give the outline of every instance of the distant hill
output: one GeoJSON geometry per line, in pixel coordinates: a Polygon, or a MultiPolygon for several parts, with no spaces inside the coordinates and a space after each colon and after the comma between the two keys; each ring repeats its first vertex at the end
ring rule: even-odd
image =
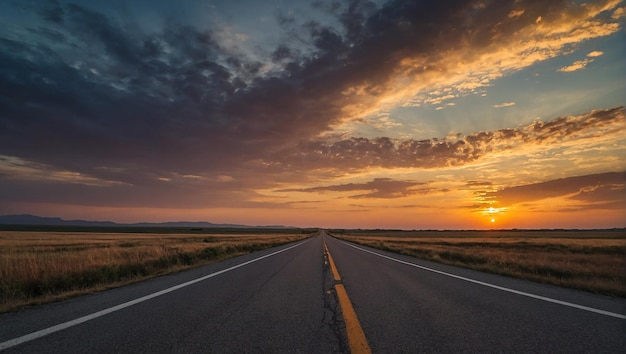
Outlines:
{"type": "Polygon", "coordinates": [[[194,222],[188,221],[172,222],[150,223],[145,222],[139,223],[117,223],[109,221],[68,220],[66,220],[56,217],[43,217],[25,214],[19,215],[8,215],[0,216],[0,225],[15,225],[38,226],[72,226],[95,227],[153,227],[176,228],[288,228],[285,226],[279,225],[257,226],[253,226],[233,224],[216,224],[208,222],[194,222]]]}
{"type": "Polygon", "coordinates": [[[0,216],[0,225],[26,225],[49,226],[116,226],[117,224],[113,222],[103,221],[70,220],[70,221],[55,217],[43,217],[26,214],[19,215],[10,215],[0,216]]]}

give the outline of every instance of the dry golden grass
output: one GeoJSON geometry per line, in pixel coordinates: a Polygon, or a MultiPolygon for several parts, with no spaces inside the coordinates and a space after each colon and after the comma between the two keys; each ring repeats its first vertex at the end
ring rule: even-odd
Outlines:
{"type": "Polygon", "coordinates": [[[442,263],[465,267],[483,271],[567,287],[575,288],[601,294],[626,297],[626,235],[619,231],[507,231],[429,232],[371,231],[337,236],[344,239],[365,245],[442,263]]]}
{"type": "Polygon", "coordinates": [[[124,233],[0,231],[0,313],[26,305],[51,301],[121,285],[176,271],[299,240],[310,236],[305,234],[203,234],[124,233]]]}

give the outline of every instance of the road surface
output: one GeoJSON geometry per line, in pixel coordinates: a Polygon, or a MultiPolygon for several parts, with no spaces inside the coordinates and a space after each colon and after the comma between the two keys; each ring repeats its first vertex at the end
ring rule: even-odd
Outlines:
{"type": "Polygon", "coordinates": [[[161,277],[137,284],[65,301],[0,315],[0,346],[6,353],[111,353],[197,352],[208,353],[344,353],[350,351],[350,340],[337,296],[337,287],[344,288],[371,350],[375,353],[426,352],[567,352],[619,353],[626,348],[625,300],[600,296],[437,264],[354,245],[332,238],[323,231],[316,237],[176,274],[161,277]],[[341,279],[335,280],[324,252],[325,243],[341,279]]]}

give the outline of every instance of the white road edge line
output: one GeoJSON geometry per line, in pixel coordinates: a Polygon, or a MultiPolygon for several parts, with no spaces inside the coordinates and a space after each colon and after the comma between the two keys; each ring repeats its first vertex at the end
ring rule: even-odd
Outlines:
{"type": "Polygon", "coordinates": [[[346,245],[365,252],[390,260],[424,270],[447,276],[458,279],[496,289],[524,296],[548,302],[583,310],[603,315],[622,319],[626,319],[626,315],[607,311],[563,301],[542,296],[524,292],[484,282],[456,275],[408,262],[397,259],[362,248],[343,241],[339,241],[346,245]]]}
{"type": "Polygon", "coordinates": [[[5,341],[0,343],[0,350],[7,349],[17,345],[37,339],[42,337],[83,323],[111,313],[146,301],[191,285],[233,270],[297,247],[311,240],[309,239],[292,246],[283,249],[254,259],[204,276],[160,291],[111,307],[82,317],[53,326],[16,338],[5,341]]]}

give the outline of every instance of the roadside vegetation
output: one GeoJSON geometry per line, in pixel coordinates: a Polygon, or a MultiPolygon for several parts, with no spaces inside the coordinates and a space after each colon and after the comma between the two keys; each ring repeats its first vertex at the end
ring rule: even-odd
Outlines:
{"type": "Polygon", "coordinates": [[[613,296],[626,297],[626,230],[542,230],[478,231],[376,231],[334,230],[333,235],[344,240],[379,249],[411,256],[422,259],[498,274],[613,296]]]}
{"type": "Polygon", "coordinates": [[[72,296],[88,293],[143,280],[156,276],[178,271],[300,240],[311,236],[312,230],[268,230],[258,229],[220,230],[215,234],[200,230],[161,230],[157,233],[142,233],[136,229],[131,232],[117,232],[113,230],[92,232],[44,231],[0,231],[0,312],[10,311],[24,306],[59,300],[72,296]]]}

